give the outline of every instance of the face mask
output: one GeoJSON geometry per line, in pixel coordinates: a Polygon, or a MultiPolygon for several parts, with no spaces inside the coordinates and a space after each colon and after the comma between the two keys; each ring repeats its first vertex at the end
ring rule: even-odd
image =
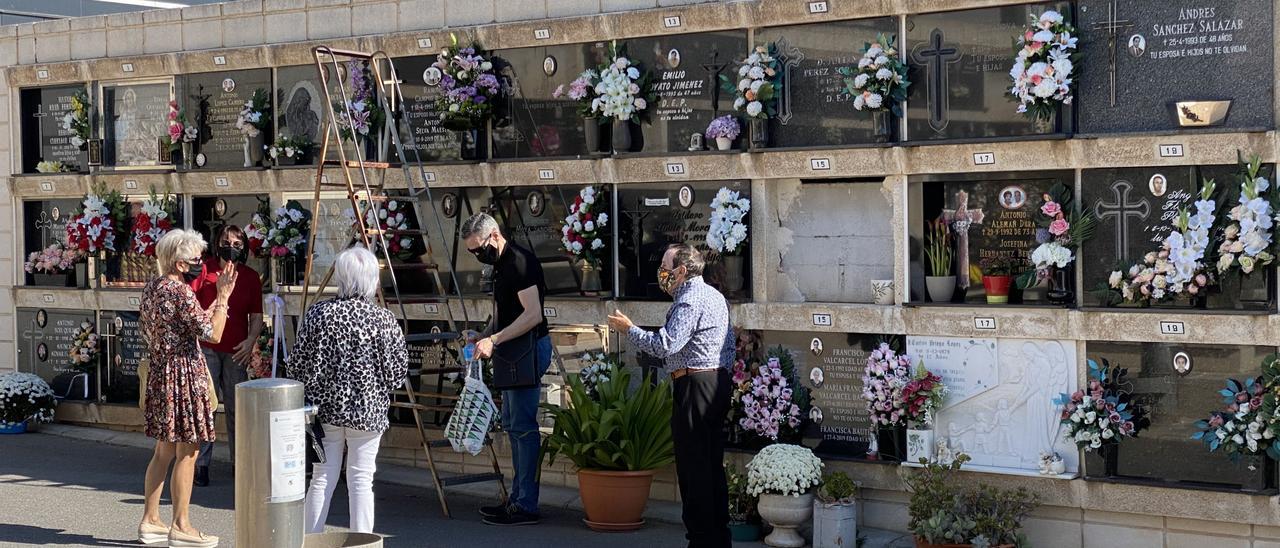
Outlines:
{"type": "Polygon", "coordinates": [[[672,294],[676,286],[675,281],[676,276],[673,270],[660,267],[657,274],[657,277],[659,288],[666,293],[672,294]]]}
{"type": "Polygon", "coordinates": [[[184,279],[189,283],[197,279],[200,275],[202,271],[202,264],[198,262],[194,263],[187,263],[187,271],[183,273],[184,279]]]}
{"type": "Polygon", "coordinates": [[[218,249],[218,257],[224,261],[233,262],[238,262],[242,251],[238,248],[231,246],[220,246],[218,249]]]}
{"type": "MultiPolygon", "coordinates": [[[[484,264],[491,265],[496,264],[499,258],[499,254],[496,246],[490,245],[487,243],[482,243],[478,249],[469,250],[476,258],[480,262],[484,264]]],[[[484,241],[487,242],[488,238],[484,241]]]]}

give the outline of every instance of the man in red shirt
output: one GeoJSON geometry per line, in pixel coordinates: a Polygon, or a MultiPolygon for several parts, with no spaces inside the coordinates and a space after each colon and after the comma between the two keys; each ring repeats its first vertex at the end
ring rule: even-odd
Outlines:
{"type": "MultiPolygon", "coordinates": [[[[228,224],[220,229],[212,253],[206,257],[201,274],[191,285],[201,305],[206,308],[216,299],[216,283],[223,266],[229,262],[237,263],[238,282],[229,299],[226,323],[221,339],[218,343],[202,342],[202,349],[220,400],[224,405],[229,444],[233,458],[235,451],[235,385],[247,380],[247,369],[258,338],[263,329],[263,301],[261,280],[257,272],[243,263],[246,256],[246,236],[239,227],[228,224]]],[[[200,450],[194,482],[198,486],[207,486],[209,482],[209,465],[212,457],[213,443],[204,443],[200,450]]]]}

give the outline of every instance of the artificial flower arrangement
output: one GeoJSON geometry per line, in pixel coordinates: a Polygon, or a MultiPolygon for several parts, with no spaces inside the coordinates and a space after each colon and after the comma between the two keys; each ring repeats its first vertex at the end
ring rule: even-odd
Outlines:
{"type": "Polygon", "coordinates": [[[40,173],[57,173],[69,171],[69,169],[66,165],[59,161],[42,161],[37,163],[36,170],[40,173]]]}
{"type": "Polygon", "coordinates": [[[907,77],[908,68],[900,59],[899,52],[895,46],[895,37],[878,34],[875,43],[865,43],[863,53],[856,67],[842,67],[837,70],[844,78],[845,87],[842,92],[853,99],[854,109],[861,111],[890,111],[896,116],[902,117],[901,105],[906,99],[910,83],[907,77]]]}
{"type": "Polygon", "coordinates": [[[611,42],[609,62],[598,67],[598,78],[594,90],[596,96],[591,101],[591,112],[601,117],[621,121],[636,119],[645,122],[650,111],[647,107],[658,99],[650,84],[651,74],[638,63],[626,57],[625,45],[620,47],[616,42],[611,42]]]}
{"type": "Polygon", "coordinates": [[[1196,214],[1191,214],[1187,208],[1183,208],[1174,220],[1174,230],[1165,238],[1159,251],[1150,252],[1145,255],[1141,264],[1131,266],[1127,273],[1115,270],[1109,275],[1108,284],[1113,290],[1119,290],[1124,301],[1144,303],[1166,301],[1184,293],[1194,296],[1203,294],[1211,284],[1215,283],[1212,270],[1203,262],[1209,241],[1209,231],[1215,221],[1216,202],[1212,198],[1215,188],[1214,180],[1210,179],[1205,181],[1200,193],[1200,199],[1194,203],[1196,214]]]}
{"type": "Polygon", "coordinates": [[[873,426],[890,428],[904,425],[909,416],[902,396],[904,387],[912,380],[912,358],[905,354],[898,354],[886,343],[882,342],[868,357],[863,378],[863,397],[873,426]]]}
{"type": "Polygon", "coordinates": [[[735,326],[734,330],[736,334],[734,363],[731,367],[731,380],[734,386],[729,413],[727,421],[735,436],[743,431],[739,423],[741,418],[746,414],[742,401],[742,396],[750,392],[752,388],[752,377],[760,364],[761,337],[760,333],[735,326]]]}
{"type": "Polygon", "coordinates": [[[254,351],[251,355],[249,364],[246,369],[250,379],[271,378],[272,374],[272,358],[273,336],[272,332],[264,329],[259,335],[255,343],[255,347],[254,351]]]}
{"type": "Polygon", "coordinates": [[[598,95],[595,88],[599,81],[599,73],[594,69],[586,69],[567,86],[560,84],[552,94],[552,97],[557,99],[566,97],[577,103],[578,113],[584,118],[592,118],[596,117],[593,106],[598,95]]]}
{"type": "Polygon", "coordinates": [[[775,45],[771,43],[766,46],[756,46],[750,55],[746,57],[738,67],[736,82],[727,75],[721,74],[720,79],[725,90],[736,94],[733,106],[736,111],[744,112],[749,118],[763,120],[775,115],[775,102],[778,84],[776,79],[779,74],[778,63],[775,53],[775,45]]]}
{"type": "Polygon", "coordinates": [[[941,377],[934,373],[929,371],[921,364],[917,364],[915,372],[911,378],[902,386],[901,395],[906,421],[912,424],[928,427],[934,425],[935,414],[941,407],[948,391],[941,377]]]}
{"type": "Polygon", "coordinates": [[[297,162],[303,159],[314,145],[310,138],[304,135],[293,137],[286,135],[281,135],[270,145],[266,145],[266,149],[268,156],[278,163],[283,159],[287,159],[297,162]]]}
{"type": "Polygon", "coordinates": [[[716,141],[719,150],[727,150],[731,147],[732,143],[740,134],[741,128],[737,118],[731,115],[725,115],[713,119],[709,124],[705,132],[705,137],[710,140],[716,141]]]}
{"type": "Polygon", "coordinates": [[[750,210],[750,199],[740,196],[739,192],[730,190],[726,187],[722,187],[713,199],[711,205],[710,227],[706,237],[706,243],[713,250],[725,255],[736,255],[742,252],[747,242],[748,230],[745,217],[750,210]]]}
{"type": "Polygon", "coordinates": [[[118,191],[112,190],[108,192],[104,184],[100,184],[83,198],[81,208],[66,225],[67,246],[79,250],[87,256],[105,251],[116,251],[116,233],[122,229],[128,217],[126,204],[118,191]]]}
{"type": "Polygon", "coordinates": [[[1037,17],[1033,15],[1030,26],[1018,40],[1016,58],[1010,73],[1013,83],[1009,93],[1018,103],[1017,112],[1024,113],[1035,120],[1049,121],[1053,119],[1060,105],[1069,105],[1072,101],[1071,89],[1073,72],[1072,53],[1077,47],[1076,29],[1064,20],[1063,14],[1049,9],[1037,17]]]}
{"type": "Polygon", "coordinates": [[[564,249],[574,257],[593,265],[598,265],[605,256],[605,241],[608,237],[607,227],[609,222],[608,212],[598,210],[595,204],[600,203],[603,210],[607,201],[601,199],[595,187],[590,185],[582,188],[569,208],[569,213],[564,219],[562,229],[562,244],[564,249]]]}
{"type": "Polygon", "coordinates": [[[0,427],[11,426],[25,422],[48,423],[53,421],[57,404],[55,394],[49,385],[37,375],[23,372],[9,372],[0,375],[0,427]]]}
{"type": "Polygon", "coordinates": [[[83,321],[74,335],[71,347],[68,353],[71,364],[78,369],[87,372],[92,372],[96,369],[99,346],[99,337],[93,324],[88,321],[83,321]]]}
{"type": "Polygon", "coordinates": [[[351,94],[345,106],[340,99],[334,106],[340,135],[344,141],[353,141],[366,138],[371,134],[376,135],[382,128],[385,118],[385,113],[377,104],[375,97],[374,79],[368,61],[349,61],[347,65],[347,81],[351,94]]]}
{"type": "MultiPolygon", "coordinates": [[[[387,245],[388,255],[401,260],[408,260],[418,255],[423,246],[418,244],[422,239],[415,235],[401,234],[395,232],[405,232],[411,230],[409,221],[411,213],[406,202],[390,199],[385,202],[377,203],[366,209],[365,227],[390,232],[383,235],[387,245]]],[[[379,244],[375,244],[373,250],[376,254],[381,255],[379,244]]]]}
{"type": "Polygon", "coordinates": [[[793,402],[793,396],[798,385],[791,383],[792,379],[784,375],[779,357],[771,357],[751,376],[750,389],[741,396],[744,415],[739,421],[739,426],[760,437],[776,442],[780,437],[797,431],[802,421],[800,406],[793,402]]]}
{"type": "Polygon", "coordinates": [[[1237,268],[1244,274],[1251,274],[1256,268],[1270,265],[1275,258],[1271,251],[1273,241],[1274,207],[1266,193],[1270,186],[1269,180],[1261,176],[1262,162],[1260,156],[1255,155],[1247,162],[1241,160],[1240,191],[1237,204],[1229,212],[1230,223],[1226,228],[1218,252],[1217,273],[1222,274],[1237,268]]]}
{"type": "Polygon", "coordinates": [[[1280,354],[1270,354],[1262,361],[1262,376],[1264,388],[1261,413],[1266,419],[1266,431],[1263,435],[1263,439],[1269,439],[1271,443],[1265,443],[1267,455],[1276,460],[1280,460],[1280,354]]]}
{"type": "Polygon", "coordinates": [[[188,125],[185,112],[180,109],[176,101],[170,100],[169,105],[167,135],[163,137],[164,141],[171,151],[179,151],[183,143],[191,143],[196,141],[198,137],[198,128],[192,125],[188,125]]]}
{"type": "Polygon", "coordinates": [[[475,42],[466,47],[460,47],[456,35],[451,34],[452,44],[442,50],[433,66],[441,72],[440,86],[441,94],[436,100],[443,126],[451,130],[462,131],[474,128],[483,127],[492,114],[493,104],[501,92],[501,85],[494,71],[494,65],[486,56],[484,50],[475,42]]]}
{"type": "Polygon", "coordinates": [[[621,359],[617,356],[602,352],[593,353],[587,352],[582,357],[583,366],[578,375],[589,395],[594,399],[599,398],[598,387],[604,383],[608,382],[622,365],[621,359]]]}
{"type": "Polygon", "coordinates": [[[1276,421],[1275,407],[1264,406],[1264,396],[1269,395],[1262,376],[1243,380],[1227,379],[1225,388],[1219,391],[1223,398],[1224,410],[1211,412],[1208,419],[1197,421],[1195,426],[1200,430],[1190,437],[1202,441],[1211,452],[1221,450],[1229,455],[1234,462],[1242,456],[1259,455],[1275,451],[1272,446],[1276,443],[1276,433],[1273,429],[1276,421]]]}
{"type": "Polygon", "coordinates": [[[65,273],[73,269],[75,265],[84,256],[78,249],[65,247],[61,242],[56,241],[42,250],[30,253],[24,265],[25,272],[34,274],[39,273],[53,275],[65,273]]]}
{"type": "Polygon", "coordinates": [[[148,199],[143,202],[137,213],[133,216],[131,229],[133,238],[132,251],[139,254],[150,257],[155,257],[155,247],[161,237],[170,230],[174,228],[173,221],[176,215],[177,200],[167,190],[163,196],[158,196],[153,186],[149,193],[148,199]]]}
{"type": "Polygon", "coordinates": [[[1096,225],[1096,220],[1091,213],[1074,211],[1072,191],[1068,186],[1059,183],[1054,185],[1048,192],[1042,195],[1043,204],[1034,214],[1037,227],[1036,231],[1037,247],[1030,253],[1030,260],[1035,268],[1019,278],[1019,287],[1026,288],[1032,286],[1034,281],[1048,279],[1055,270],[1066,268],[1074,261],[1076,250],[1093,236],[1096,225]]]}
{"type": "Polygon", "coordinates": [[[64,115],[61,122],[61,126],[64,131],[73,132],[70,140],[71,144],[78,148],[84,147],[90,137],[89,111],[91,107],[87,91],[82,89],[74,94],[71,99],[71,107],[64,115]]]}
{"type": "Polygon", "coordinates": [[[798,497],[810,492],[821,484],[823,463],[809,448],[798,445],[779,443],[767,446],[754,456],[747,465],[747,493],[752,496],[767,494],[798,497]]]}
{"type": "Polygon", "coordinates": [[[270,107],[269,96],[266,90],[259,88],[254,91],[250,100],[246,101],[237,119],[235,126],[247,138],[253,138],[268,128],[270,120],[270,107]]]}
{"type": "Polygon", "coordinates": [[[258,210],[252,217],[249,224],[243,227],[246,237],[246,246],[250,254],[258,258],[271,257],[271,249],[266,243],[272,227],[270,207],[265,203],[261,203],[258,210]]]}
{"type": "Polygon", "coordinates": [[[302,253],[306,243],[312,215],[295,200],[289,200],[285,205],[275,210],[275,216],[262,246],[269,248],[269,256],[276,258],[297,256],[302,253]]]}
{"type": "Polygon", "coordinates": [[[1101,366],[1094,359],[1088,359],[1088,389],[1078,390],[1069,396],[1063,392],[1053,403],[1062,407],[1061,423],[1065,428],[1063,434],[1065,438],[1072,441],[1082,450],[1087,452],[1098,450],[1105,446],[1119,444],[1123,439],[1135,437],[1150,424],[1148,411],[1133,399],[1131,382],[1127,378],[1127,368],[1114,367],[1104,358],[1101,366]]]}

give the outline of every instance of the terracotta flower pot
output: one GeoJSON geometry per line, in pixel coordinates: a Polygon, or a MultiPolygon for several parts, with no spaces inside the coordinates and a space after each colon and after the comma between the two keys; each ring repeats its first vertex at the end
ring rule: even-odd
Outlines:
{"type": "Polygon", "coordinates": [[[1001,276],[989,276],[983,275],[983,283],[988,304],[1001,304],[1008,303],[1010,288],[1013,280],[1012,276],[1005,275],[1001,276]]]}
{"type": "Polygon", "coordinates": [[[627,531],[639,529],[644,524],[643,515],[649,497],[654,471],[622,471],[578,470],[579,489],[586,515],[585,523],[593,530],[602,531],[627,531]]]}

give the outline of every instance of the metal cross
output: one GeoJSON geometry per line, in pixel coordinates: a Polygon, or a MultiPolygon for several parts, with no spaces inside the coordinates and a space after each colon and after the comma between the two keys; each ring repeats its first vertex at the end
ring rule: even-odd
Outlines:
{"type": "Polygon", "coordinates": [[[702,64],[701,67],[708,73],[708,77],[711,93],[711,104],[713,112],[718,114],[719,109],[718,104],[720,96],[719,76],[728,65],[728,61],[717,63],[719,51],[714,49],[711,53],[709,63],[702,64]]]}
{"type": "Polygon", "coordinates": [[[946,128],[949,97],[947,65],[959,61],[963,56],[956,47],[943,48],[944,36],[940,29],[934,28],[930,33],[929,41],[925,49],[914,51],[911,56],[916,63],[927,65],[927,71],[930,76],[927,88],[929,108],[929,121],[930,127],[939,132],[946,128]]]}
{"type": "Polygon", "coordinates": [[[1126,180],[1119,180],[1110,186],[1115,199],[1115,203],[1103,203],[1100,199],[1094,206],[1094,214],[1101,221],[1112,217],[1116,218],[1117,228],[1115,234],[1115,243],[1121,262],[1128,263],[1128,221],[1129,217],[1145,220],[1149,217],[1151,210],[1150,204],[1146,198],[1131,203],[1128,199],[1133,188],[1132,184],[1126,180]]]}
{"type": "Polygon", "coordinates": [[[1108,15],[1107,20],[1094,23],[1093,28],[1097,30],[1104,30],[1108,32],[1109,68],[1110,80],[1110,107],[1116,107],[1116,80],[1117,42],[1118,31],[1133,27],[1133,22],[1129,20],[1118,20],[1118,0],[1110,0],[1108,7],[1108,15]]]}
{"type": "Polygon", "coordinates": [[[40,107],[37,107],[37,111],[31,115],[33,116],[31,117],[36,118],[36,123],[38,135],[38,140],[43,144],[44,139],[43,132],[43,122],[42,118],[46,117],[50,114],[40,111],[40,107]]]}

